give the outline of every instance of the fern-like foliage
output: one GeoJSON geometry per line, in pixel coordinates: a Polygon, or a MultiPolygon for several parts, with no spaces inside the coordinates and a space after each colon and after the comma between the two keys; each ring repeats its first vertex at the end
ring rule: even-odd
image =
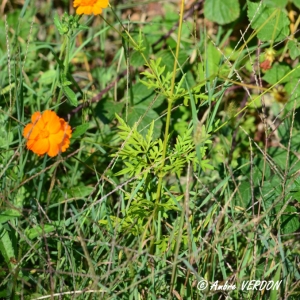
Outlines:
{"type": "Polygon", "coordinates": [[[152,173],[157,176],[165,176],[169,173],[180,175],[189,162],[195,166],[199,165],[206,168],[211,168],[207,160],[203,161],[206,164],[202,164],[202,159],[205,155],[207,147],[203,146],[210,142],[210,136],[207,132],[203,132],[203,125],[202,130],[202,135],[200,151],[201,153],[201,162],[196,154],[196,149],[193,134],[193,127],[189,128],[182,136],[178,136],[174,146],[169,145],[167,150],[166,161],[163,168],[161,168],[163,152],[163,141],[160,139],[153,140],[154,121],[152,121],[145,137],[142,136],[137,130],[137,126],[136,125],[132,128],[126,124],[122,118],[116,115],[116,118],[120,121],[119,130],[119,137],[124,140],[124,144],[118,154],[113,154],[113,157],[117,155],[123,160],[125,167],[115,175],[119,176],[127,174],[130,176],[134,176],[146,178],[149,173],[152,173]]]}
{"type": "Polygon", "coordinates": [[[152,72],[147,71],[140,73],[144,75],[147,80],[140,80],[141,84],[142,83],[150,89],[151,88],[155,89],[160,94],[164,95],[169,101],[173,101],[183,96],[187,92],[182,88],[185,78],[185,74],[178,83],[175,84],[173,93],[171,90],[171,82],[173,75],[172,71],[165,73],[165,66],[160,66],[161,62],[161,57],[155,60],[151,60],[148,66],[152,72]]]}
{"type": "Polygon", "coordinates": [[[142,83],[150,89],[156,89],[157,93],[165,96],[168,100],[173,102],[178,99],[183,98],[183,102],[186,107],[190,100],[192,94],[196,104],[202,104],[203,100],[207,100],[208,96],[201,92],[201,88],[207,83],[204,81],[194,87],[187,90],[182,87],[184,85],[185,81],[186,74],[183,74],[179,82],[175,83],[174,90],[172,93],[171,88],[171,84],[173,73],[171,72],[165,72],[165,66],[160,66],[162,58],[158,58],[155,60],[150,60],[150,63],[146,65],[152,71],[145,71],[141,73],[145,76],[145,80],[140,80],[141,84],[142,83]]]}

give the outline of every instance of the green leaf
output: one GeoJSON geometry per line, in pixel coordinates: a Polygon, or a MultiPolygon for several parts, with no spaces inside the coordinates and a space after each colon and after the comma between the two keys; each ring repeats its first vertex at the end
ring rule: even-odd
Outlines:
{"type": "Polygon", "coordinates": [[[245,181],[244,183],[243,181],[239,187],[239,192],[236,194],[235,199],[236,206],[238,206],[242,207],[246,209],[250,206],[251,202],[251,187],[250,182],[245,181]]]}
{"type": "Polygon", "coordinates": [[[115,117],[115,115],[121,113],[122,110],[125,104],[125,102],[119,102],[113,101],[110,99],[104,99],[99,102],[98,103],[96,107],[96,114],[104,124],[110,124],[115,117]]]}
{"type": "Polygon", "coordinates": [[[10,258],[15,257],[14,248],[13,250],[13,245],[8,232],[1,223],[0,226],[0,251],[5,261],[10,268],[12,268],[15,266],[10,262],[10,258]]]}
{"type": "Polygon", "coordinates": [[[234,21],[239,17],[240,11],[239,1],[237,0],[210,0],[204,2],[204,14],[207,19],[222,25],[230,23],[234,21]]]}
{"type": "Polygon", "coordinates": [[[39,84],[44,85],[48,85],[52,84],[55,78],[57,73],[56,70],[48,70],[44,72],[43,72],[39,79],[39,84]]]}
{"type": "MultiPolygon", "coordinates": [[[[132,37],[143,50],[142,53],[146,56],[144,57],[149,57],[150,53],[150,49],[149,44],[146,37],[140,33],[137,35],[133,35],[132,37]]],[[[144,65],[145,63],[145,61],[140,52],[136,50],[136,51],[133,52],[130,59],[130,64],[135,67],[140,67],[144,65]]]]}
{"type": "MultiPolygon", "coordinates": [[[[281,262],[279,262],[278,265],[277,270],[275,274],[272,279],[275,284],[280,282],[281,276],[280,277],[281,273],[281,262]]],[[[278,299],[278,295],[279,291],[275,288],[272,288],[271,290],[269,299],[272,300],[276,300],[278,299]]],[[[282,279],[281,281],[281,285],[283,285],[282,279]]],[[[279,286],[280,288],[280,285],[279,286]]]]}
{"type": "Polygon", "coordinates": [[[7,210],[6,210],[0,213],[0,224],[2,224],[8,221],[18,217],[22,215],[21,214],[18,210],[13,209],[9,209],[7,210]]]}
{"type": "MultiPolygon", "coordinates": [[[[162,61],[165,68],[166,68],[166,72],[173,72],[174,60],[174,55],[175,49],[174,52],[173,52],[169,50],[163,50],[159,52],[159,53],[161,60],[162,61]]],[[[185,52],[184,51],[180,51],[182,52],[179,52],[178,60],[178,64],[182,66],[186,62],[187,56],[185,52]]]]}
{"type": "Polygon", "coordinates": [[[288,43],[288,47],[290,55],[290,57],[293,59],[297,59],[295,58],[299,57],[300,53],[300,47],[299,43],[295,40],[289,40],[288,43]]]}
{"type": "Polygon", "coordinates": [[[298,213],[296,208],[288,205],[284,213],[281,217],[281,225],[282,231],[284,234],[288,234],[293,233],[298,230],[300,226],[299,219],[299,213],[298,213]]]}
{"type": "Polygon", "coordinates": [[[134,85],[132,89],[133,97],[134,104],[137,105],[142,104],[147,106],[151,104],[151,108],[155,108],[160,106],[163,102],[165,98],[163,95],[156,95],[154,89],[152,88],[148,89],[146,85],[140,82],[139,82],[134,85]]]}
{"type": "Polygon", "coordinates": [[[91,28],[88,26],[80,24],[78,28],[80,30],[88,30],[91,28]]]}
{"type": "Polygon", "coordinates": [[[285,85],[285,89],[290,96],[290,98],[285,107],[286,112],[287,111],[291,111],[294,107],[295,102],[296,100],[296,104],[295,108],[298,108],[300,105],[300,84],[299,80],[300,78],[296,77],[292,77],[290,81],[285,85]]]}
{"type": "Polygon", "coordinates": [[[54,225],[46,224],[43,227],[43,228],[40,226],[39,225],[29,229],[27,228],[25,231],[25,233],[30,240],[31,238],[31,240],[43,235],[43,234],[47,234],[52,232],[56,230],[56,227],[54,225]]]}
{"type": "Polygon", "coordinates": [[[290,2],[294,3],[295,6],[300,9],[300,0],[293,0],[290,2]]]}
{"type": "MultiPolygon", "coordinates": [[[[278,82],[283,77],[291,70],[290,66],[282,64],[276,63],[275,63],[270,70],[266,71],[265,75],[263,77],[264,80],[273,85],[274,84],[278,82]]],[[[285,81],[280,81],[283,82],[285,81]]],[[[287,78],[286,80],[288,80],[287,78]]]]}
{"type": "Polygon", "coordinates": [[[160,137],[161,133],[162,126],[162,122],[158,115],[154,110],[150,109],[145,105],[141,104],[130,108],[128,116],[128,125],[132,127],[133,127],[134,123],[139,121],[138,130],[144,136],[146,136],[148,128],[153,120],[155,121],[154,125],[154,129],[153,138],[155,139],[159,137],[160,137]]]}
{"type": "Polygon", "coordinates": [[[89,186],[85,186],[81,184],[82,185],[76,186],[72,186],[74,187],[68,188],[63,190],[63,197],[61,197],[58,201],[59,203],[65,201],[67,197],[68,198],[79,199],[83,199],[89,195],[93,191],[93,187],[89,186]]]}
{"type": "Polygon", "coordinates": [[[255,3],[248,1],[248,17],[251,22],[251,27],[257,31],[257,36],[260,40],[265,41],[280,41],[288,37],[290,32],[289,27],[290,22],[287,15],[283,10],[270,7],[266,6],[265,4],[255,3]]]}
{"type": "Polygon", "coordinates": [[[270,7],[283,8],[285,8],[287,4],[288,0],[264,0],[264,4],[270,7]]]}
{"type": "Polygon", "coordinates": [[[206,56],[206,62],[204,66],[205,70],[206,78],[208,78],[213,75],[217,75],[220,68],[220,64],[221,54],[215,46],[210,42],[207,47],[206,56]]]}
{"type": "Polygon", "coordinates": [[[300,178],[296,178],[294,182],[291,189],[291,194],[295,200],[297,200],[300,204],[300,178]]]}
{"type": "Polygon", "coordinates": [[[285,110],[288,111],[292,110],[294,106],[294,102],[296,99],[296,108],[300,107],[300,82],[299,84],[300,76],[300,64],[294,67],[291,72],[290,66],[278,63],[275,63],[270,70],[267,71],[263,78],[266,81],[271,84],[276,84],[280,79],[281,81],[279,84],[286,83],[284,87],[284,91],[288,93],[289,100],[285,107],[285,110]],[[289,72],[292,73],[286,76],[289,72]],[[281,80],[285,76],[284,80],[281,80]]]}
{"type": "Polygon", "coordinates": [[[130,59],[130,64],[134,67],[141,67],[145,62],[143,58],[139,52],[138,51],[134,51],[131,56],[130,59]]]}
{"type": "Polygon", "coordinates": [[[63,92],[69,101],[71,105],[75,106],[76,108],[78,105],[78,101],[75,93],[67,86],[62,86],[62,88],[63,92]]]}
{"type": "Polygon", "coordinates": [[[54,23],[60,34],[63,35],[64,33],[63,28],[60,21],[58,14],[56,13],[54,16],[54,23]]]}
{"type": "Polygon", "coordinates": [[[3,95],[7,93],[12,90],[15,86],[15,83],[11,83],[10,85],[6,86],[6,87],[1,89],[0,91],[0,95],[3,95]]]}
{"type": "Polygon", "coordinates": [[[87,123],[77,126],[75,130],[72,134],[72,138],[76,138],[82,135],[88,130],[89,126],[89,125],[90,124],[87,123]]]}

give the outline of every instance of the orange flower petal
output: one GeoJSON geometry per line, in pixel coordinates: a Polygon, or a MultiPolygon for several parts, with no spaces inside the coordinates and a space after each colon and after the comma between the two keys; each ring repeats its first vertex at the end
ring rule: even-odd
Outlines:
{"type": "Polygon", "coordinates": [[[32,146],[30,150],[31,150],[35,153],[39,155],[43,155],[48,152],[49,148],[50,147],[49,142],[47,138],[43,139],[40,139],[35,141],[32,146]]]}
{"type": "Polygon", "coordinates": [[[35,142],[35,140],[28,140],[27,143],[27,147],[30,151],[31,150],[35,142]]]}
{"type": "Polygon", "coordinates": [[[76,9],[76,14],[80,15],[85,14],[86,14],[85,9],[85,7],[81,7],[81,6],[76,9]]]}
{"type": "Polygon", "coordinates": [[[73,6],[76,8],[77,6],[76,13],[80,15],[82,14],[86,14],[89,15],[93,13],[95,15],[101,14],[102,12],[102,8],[106,8],[109,4],[109,1],[107,0],[76,0],[73,2],[73,6]]]}
{"type": "Polygon", "coordinates": [[[42,119],[45,124],[46,125],[51,122],[56,120],[56,118],[58,118],[55,112],[48,110],[44,111],[44,112],[42,116],[42,119]]]}
{"type": "Polygon", "coordinates": [[[68,125],[68,123],[63,120],[65,119],[60,119],[61,125],[64,131],[68,138],[71,138],[72,134],[72,130],[70,125],[68,125]]]}
{"type": "Polygon", "coordinates": [[[39,130],[43,130],[45,127],[45,123],[42,117],[35,122],[37,123],[33,123],[34,125],[35,128],[36,126],[39,130]]]}
{"type": "Polygon", "coordinates": [[[81,0],[74,0],[73,5],[73,7],[77,7],[77,6],[81,5],[81,0]]]}
{"type": "Polygon", "coordinates": [[[59,132],[59,131],[63,129],[61,129],[61,125],[59,117],[55,115],[55,118],[52,117],[49,121],[47,125],[46,126],[46,127],[48,130],[50,134],[54,134],[59,132]]]}
{"type": "Polygon", "coordinates": [[[107,8],[109,4],[109,1],[107,0],[100,0],[102,1],[98,1],[97,4],[101,3],[99,4],[101,4],[101,8],[107,8]]]}
{"type": "Polygon", "coordinates": [[[38,111],[34,113],[31,118],[33,124],[37,122],[41,117],[42,116],[40,112],[38,111]]]}
{"type": "Polygon", "coordinates": [[[53,156],[59,155],[57,154],[61,151],[60,150],[59,144],[55,143],[53,143],[52,144],[51,139],[49,139],[50,144],[49,149],[47,153],[50,157],[55,157],[53,156]]]}
{"type": "Polygon", "coordinates": [[[64,133],[61,129],[59,132],[55,134],[51,134],[49,137],[49,140],[51,144],[56,145],[60,145],[62,142],[64,138],[64,133]]]}
{"type": "Polygon", "coordinates": [[[28,139],[31,133],[33,126],[33,124],[31,123],[27,125],[26,125],[23,131],[23,136],[27,139],[28,139]]]}
{"type": "Polygon", "coordinates": [[[68,139],[64,139],[64,140],[61,147],[61,152],[65,152],[67,148],[68,148],[70,144],[70,140],[68,139]]]}
{"type": "Polygon", "coordinates": [[[98,6],[96,6],[96,5],[92,7],[92,11],[94,15],[98,15],[102,13],[102,8],[98,6]]]}

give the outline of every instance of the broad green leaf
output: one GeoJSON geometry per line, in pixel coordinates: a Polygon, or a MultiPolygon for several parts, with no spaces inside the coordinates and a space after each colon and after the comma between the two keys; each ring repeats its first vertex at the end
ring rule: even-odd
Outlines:
{"type": "Polygon", "coordinates": [[[300,0],[293,0],[290,2],[294,3],[295,6],[300,9],[300,0]]]}
{"type": "MultiPolygon", "coordinates": [[[[275,63],[270,70],[266,71],[265,75],[263,77],[264,80],[273,85],[274,84],[276,83],[291,70],[290,66],[282,64],[276,63],[275,63]]],[[[281,82],[283,82],[282,80],[281,82]]]]}
{"type": "Polygon", "coordinates": [[[285,7],[287,4],[288,0],[264,0],[264,4],[270,7],[282,8],[286,8],[285,7]]]}
{"type": "Polygon", "coordinates": [[[109,99],[104,99],[99,102],[98,103],[96,107],[96,114],[104,124],[110,124],[115,117],[115,114],[120,114],[125,104],[125,102],[119,102],[113,101],[109,99]]]}
{"type": "Polygon", "coordinates": [[[145,62],[143,58],[139,52],[138,51],[134,51],[131,55],[130,59],[130,63],[132,66],[137,68],[143,66],[145,62]]]}
{"type": "Polygon", "coordinates": [[[300,226],[299,219],[299,213],[298,213],[296,208],[288,205],[285,211],[281,217],[281,229],[284,234],[288,234],[293,233],[298,230],[300,226]]]}
{"type": "Polygon", "coordinates": [[[266,6],[265,4],[255,3],[248,1],[248,17],[252,28],[257,31],[257,36],[260,40],[265,41],[280,41],[288,37],[290,32],[289,27],[290,22],[287,15],[285,11],[271,7],[266,6]]]}
{"type": "Polygon", "coordinates": [[[1,289],[0,294],[1,299],[6,299],[10,298],[10,292],[7,290],[2,290],[1,289]]]}
{"type": "Polygon", "coordinates": [[[300,204],[300,188],[299,191],[298,191],[294,193],[293,194],[294,199],[296,199],[300,204]]]}
{"type": "Polygon", "coordinates": [[[237,0],[210,0],[204,2],[204,14],[207,19],[222,25],[230,23],[236,20],[239,16],[240,12],[240,8],[239,1],[237,0]]]}
{"type": "Polygon", "coordinates": [[[68,100],[69,100],[70,104],[76,107],[78,106],[78,101],[75,93],[67,86],[62,86],[63,91],[68,100]]]}
{"type": "Polygon", "coordinates": [[[295,200],[296,199],[300,204],[300,178],[297,178],[293,183],[292,187],[291,188],[291,194],[295,200]]]}
{"type": "Polygon", "coordinates": [[[264,182],[264,186],[262,188],[259,193],[260,193],[263,202],[263,206],[265,210],[270,209],[268,208],[273,208],[277,211],[279,211],[283,205],[283,204],[284,203],[280,202],[275,205],[274,204],[274,200],[281,196],[282,190],[280,186],[281,179],[275,176],[269,182],[269,180],[264,182]],[[277,185],[277,186],[274,185],[278,184],[277,185]]]}
{"type": "Polygon", "coordinates": [[[153,137],[154,139],[160,137],[161,133],[162,126],[162,122],[158,115],[154,110],[150,109],[146,106],[141,104],[130,108],[128,116],[128,125],[132,127],[133,127],[134,123],[139,121],[138,130],[144,137],[147,133],[148,128],[153,120],[155,121],[154,126],[154,130],[153,137]]]}
{"type": "Polygon", "coordinates": [[[251,187],[250,182],[246,182],[246,180],[244,183],[243,181],[239,187],[239,191],[237,194],[236,192],[235,201],[236,206],[238,206],[242,207],[246,209],[251,205],[251,187]]]}
{"type": "MultiPolygon", "coordinates": [[[[81,184],[81,185],[68,188],[63,190],[63,196],[62,196],[58,199],[58,203],[60,203],[70,198],[77,199],[83,199],[89,195],[93,191],[93,187],[89,186],[85,186],[81,184]]],[[[56,204],[53,205],[56,206],[56,204]]],[[[51,205],[50,207],[52,207],[51,205]]]]}
{"type": "Polygon", "coordinates": [[[133,101],[135,105],[143,104],[143,105],[147,106],[151,104],[151,108],[155,108],[160,106],[163,102],[165,98],[164,97],[163,95],[159,95],[157,96],[153,88],[147,88],[143,83],[139,82],[134,85],[132,89],[133,97],[133,101]]]}
{"type": "MultiPolygon", "coordinates": [[[[164,51],[160,51],[159,53],[162,63],[161,65],[165,67],[165,72],[173,72],[174,61],[174,57],[175,49],[174,51],[166,50],[162,50],[164,51]]],[[[182,66],[186,62],[187,56],[185,52],[184,51],[180,51],[179,53],[178,60],[177,60],[179,65],[182,66]]]]}
{"type": "Polygon", "coordinates": [[[89,127],[89,123],[87,123],[77,126],[75,130],[72,134],[72,138],[76,138],[82,135],[87,131],[89,127]]]}
{"type": "Polygon", "coordinates": [[[293,110],[295,104],[295,108],[298,108],[300,105],[300,78],[294,77],[285,85],[285,89],[290,96],[289,100],[286,105],[285,108],[286,111],[290,111],[293,110]]]}
{"type": "Polygon", "coordinates": [[[291,70],[289,66],[283,64],[275,63],[271,69],[267,71],[263,78],[265,80],[270,84],[274,84],[284,77],[286,77],[280,81],[280,84],[286,83],[284,87],[284,91],[288,93],[288,101],[285,107],[285,110],[288,111],[292,110],[294,106],[294,101],[296,101],[296,108],[300,107],[300,63],[291,70]]]}
{"type": "Polygon", "coordinates": [[[0,224],[2,224],[8,221],[18,217],[22,215],[21,214],[18,210],[11,209],[7,209],[9,210],[2,211],[0,214],[0,224]]]}
{"type": "Polygon", "coordinates": [[[220,64],[221,54],[215,46],[210,42],[207,47],[206,54],[206,59],[204,67],[205,69],[206,78],[208,78],[213,75],[217,75],[220,68],[220,64]]]}
{"type": "Polygon", "coordinates": [[[289,40],[288,43],[288,47],[290,55],[290,57],[293,59],[297,59],[295,58],[299,57],[300,53],[300,47],[299,43],[295,40],[289,40]]]}
{"type": "Polygon", "coordinates": [[[55,79],[57,73],[56,70],[48,70],[44,72],[43,72],[39,79],[39,84],[43,85],[47,85],[52,84],[55,79]]]}

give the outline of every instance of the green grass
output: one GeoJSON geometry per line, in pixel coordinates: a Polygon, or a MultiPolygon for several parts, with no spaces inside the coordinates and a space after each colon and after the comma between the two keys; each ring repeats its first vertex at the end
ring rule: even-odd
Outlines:
{"type": "Polygon", "coordinates": [[[112,1],[102,15],[75,17],[71,2],[33,1],[10,1],[3,4],[0,11],[0,276],[0,299],[295,299],[299,299],[300,209],[300,122],[298,117],[300,104],[300,74],[298,34],[300,1],[266,1],[262,4],[243,1],[187,1],[185,8],[181,1],[112,1]],[[51,109],[72,126],[73,132],[70,147],[56,157],[38,156],[27,149],[22,133],[32,113],[51,109]],[[278,282],[278,289],[251,289],[252,282],[278,282]]]}

